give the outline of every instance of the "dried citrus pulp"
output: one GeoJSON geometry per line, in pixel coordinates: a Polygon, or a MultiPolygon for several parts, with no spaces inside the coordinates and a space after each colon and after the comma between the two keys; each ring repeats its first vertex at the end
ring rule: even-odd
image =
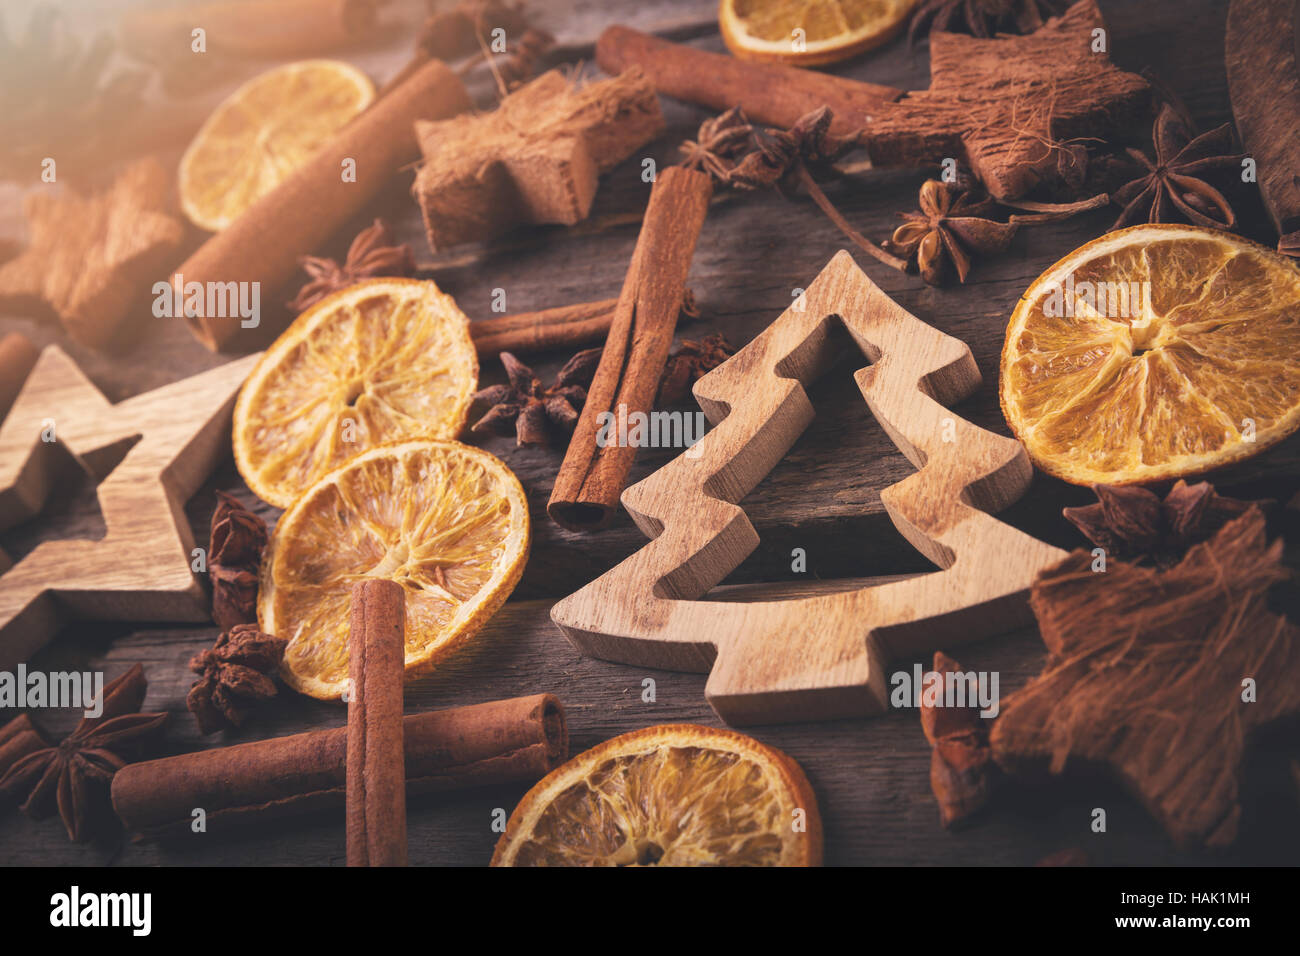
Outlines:
{"type": "Polygon", "coordinates": [[[1189,226],[1141,225],[1102,236],[1061,259],[1030,286],[1011,316],[1001,360],[1001,402],[1006,419],[1037,465],[1050,474],[1076,484],[1152,482],[1196,474],[1252,456],[1300,428],[1300,268],[1274,252],[1225,232],[1189,226]]]}
{"type": "Polygon", "coordinates": [[[183,211],[197,226],[214,231],[222,229],[294,171],[339,129],[369,105],[375,97],[374,86],[366,75],[347,63],[326,59],[289,63],[251,79],[220,104],[203,125],[182,158],[179,173],[179,193],[183,211]]]}
{"type": "Polygon", "coordinates": [[[501,605],[517,583],[527,558],[530,531],[527,502],[517,478],[494,455],[458,442],[421,439],[382,445],[356,456],[309,488],[281,517],[274,530],[263,563],[258,602],[259,627],[289,640],[282,671],[287,682],[298,691],[329,700],[341,695],[347,681],[350,593],[353,583],[367,576],[398,581],[406,590],[406,669],[408,677],[432,668],[436,662],[475,633],[501,605]]]}
{"type": "Polygon", "coordinates": [[[320,478],[356,454],[383,442],[417,437],[454,438],[463,428],[477,380],[478,365],[465,314],[433,282],[404,279],[377,279],[361,282],[323,299],[298,317],[266,352],[241,390],[234,412],[233,443],[237,467],[251,489],[264,500],[284,509],[320,478]]]}
{"type": "Polygon", "coordinates": [[[691,724],[655,726],[619,736],[577,756],[542,779],[525,796],[512,815],[491,859],[494,866],[658,865],[811,866],[822,863],[822,831],[815,797],[800,767],[786,755],[743,734],[691,724]]]}
{"type": "Polygon", "coordinates": [[[744,59],[779,61],[798,66],[810,66],[834,63],[888,42],[901,31],[915,5],[915,0],[722,0],[719,11],[719,24],[724,41],[734,55],[744,59]]]}

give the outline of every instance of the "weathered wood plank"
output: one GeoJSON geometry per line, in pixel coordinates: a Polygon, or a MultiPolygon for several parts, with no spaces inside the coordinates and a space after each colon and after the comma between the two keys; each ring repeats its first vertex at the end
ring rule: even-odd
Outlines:
{"type": "MultiPolygon", "coordinates": [[[[1082,846],[1100,863],[1135,865],[1202,861],[1175,852],[1138,806],[1111,787],[1073,782],[1043,790],[1019,786],[969,828],[953,835],[940,829],[928,782],[929,752],[914,714],[898,712],[877,719],[753,729],[756,736],[789,752],[807,770],[823,809],[829,863],[1026,864],[1063,847],[1082,846]],[[1092,807],[1107,807],[1111,832],[1094,836],[1087,825],[1092,807]]],[[[703,675],[651,671],[582,658],[547,619],[550,604],[633,552],[645,541],[625,516],[598,535],[573,535],[553,527],[543,513],[562,450],[515,449],[507,439],[485,443],[521,476],[534,509],[534,558],[513,600],[461,656],[409,690],[411,711],[549,690],[567,704],[576,750],[648,724],[679,720],[715,723],[703,696],[703,675]],[[642,703],[642,679],[656,679],[656,703],[642,703]]],[[[847,361],[811,392],[818,415],[787,457],[742,504],[761,534],[759,548],[728,580],[791,582],[790,549],[806,548],[811,579],[927,570],[929,566],[892,528],[880,507],[878,490],[911,470],[862,405],[847,361]]],[[[326,251],[337,255],[374,214],[390,215],[424,267],[473,317],[489,318],[493,289],[505,289],[510,312],[617,295],[648,193],[638,155],[611,171],[598,194],[591,219],[573,229],[530,229],[485,246],[469,246],[435,258],[427,249],[407,181],[399,181],[326,251]]],[[[737,347],[766,327],[845,243],[809,202],[764,194],[718,198],[705,225],[690,280],[706,316],[679,332],[689,337],[722,330],[737,347]]],[[[977,393],[953,409],[976,424],[1006,435],[996,398],[997,361],[1006,320],[1020,293],[1048,265],[1107,226],[1112,216],[1105,209],[1076,221],[1021,231],[1006,257],[977,265],[966,287],[935,290],[859,256],[870,277],[914,316],[969,343],[985,381],[977,393]]],[[[1151,64],[1207,128],[1229,119],[1221,40],[1226,0],[1102,0],[1117,64],[1132,70],[1151,64]]],[[[55,819],[35,824],[12,812],[0,813],[0,863],[342,864],[343,821],[311,823],[245,839],[192,847],[69,845],[55,819]]],[[[103,665],[111,677],[135,659],[144,661],[151,682],[147,706],[176,712],[167,745],[171,753],[221,743],[200,740],[184,704],[188,658],[215,638],[215,629],[176,630],[74,625],[33,663],[48,670],[103,665]]],[[[106,357],[69,344],[57,330],[17,317],[0,318],[0,332],[18,328],[42,344],[60,341],[111,399],[118,400],[219,364],[178,321],[156,319],[140,315],[140,344],[126,353],[106,357]]],[[[484,864],[496,839],[489,826],[493,808],[511,809],[525,788],[509,787],[451,796],[409,809],[412,862],[484,864]]],[[[671,4],[535,0],[567,51],[581,52],[608,22],[626,22],[645,30],[667,23],[705,48],[722,49],[718,36],[699,33],[714,17],[714,0],[672,0],[671,4]]],[[[1266,751],[1247,776],[1246,825],[1239,846],[1221,862],[1294,863],[1298,848],[1292,785],[1274,751],[1266,751]]],[[[883,239],[915,201],[925,170],[857,173],[827,190],[852,223],[871,238],[883,239]]],[[[45,538],[102,536],[92,488],[72,477],[68,496],[43,517],[0,536],[0,546],[17,557],[45,538]]],[[[1004,519],[1060,547],[1081,543],[1058,510],[1090,495],[1042,476],[1004,519]]],[[[1028,679],[1041,664],[1042,648],[1030,630],[959,648],[955,656],[967,668],[1000,670],[1004,694],[1028,679]]],[[[260,712],[246,739],[344,723],[344,708],[285,693],[260,712]]],[[[928,87],[927,55],[900,42],[834,71],[902,88],[928,87]]],[[[1230,479],[1243,489],[1268,491],[1300,474],[1300,443],[1293,439],[1230,479]]],[[[204,541],[217,487],[253,501],[229,462],[188,504],[196,538],[204,541]]],[[[644,152],[662,166],[704,115],[696,109],[665,101],[669,132],[644,152]]],[[[392,46],[357,58],[376,77],[394,68],[410,39],[400,36],[392,46]]],[[[0,235],[20,235],[15,189],[0,189],[0,235]]],[[[663,451],[638,460],[632,479],[644,476],[668,458],[663,451]]],[[[123,0],[87,0],[86,24],[123,0]]],[[[553,354],[533,363],[543,377],[552,375],[567,356],[553,354]]],[[[1261,207],[1243,214],[1246,228],[1268,228],[1261,207]]],[[[56,729],[70,730],[73,715],[57,715],[56,729]]]]}

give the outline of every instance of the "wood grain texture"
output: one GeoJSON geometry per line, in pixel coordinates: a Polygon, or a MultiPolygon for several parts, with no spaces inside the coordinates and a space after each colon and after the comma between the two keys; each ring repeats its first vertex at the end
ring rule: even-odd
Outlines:
{"type": "Polygon", "coordinates": [[[208,620],[207,592],[191,569],[195,538],[184,516],[184,505],[220,459],[229,454],[230,419],[236,393],[258,356],[251,356],[112,406],[61,349],[51,346],[44,351],[0,428],[0,529],[8,528],[38,513],[46,505],[59,455],[68,455],[101,481],[97,494],[107,533],[99,540],[56,540],[43,542],[0,577],[0,671],[28,658],[55,634],[68,615],[104,619],[142,621],[208,620]]]}
{"type": "Polygon", "coordinates": [[[1293,0],[1233,0],[1228,13],[1225,42],[1225,55],[1229,90],[1239,135],[1256,163],[1259,187],[1276,229],[1282,236],[1300,231],[1300,62],[1300,4],[1293,0]]]}
{"type": "MultiPolygon", "coordinates": [[[[1139,805],[1114,786],[1076,773],[1060,784],[1007,789],[989,811],[957,833],[943,830],[929,784],[929,749],[914,713],[896,711],[878,717],[752,728],[748,732],[798,759],[819,796],[829,865],[1028,865],[1057,850],[1082,846],[1097,865],[1294,864],[1300,853],[1287,739],[1262,741],[1246,767],[1242,836],[1229,852],[1212,855],[1177,850],[1139,805]],[[1107,807],[1109,832],[1090,832],[1091,809],[1107,807]]],[[[569,533],[547,519],[545,509],[562,450],[515,447],[513,437],[483,442],[519,476],[528,494],[534,535],[532,557],[514,596],[466,649],[406,691],[411,712],[552,691],[565,703],[575,753],[623,732],[666,722],[721,723],[704,699],[704,674],[662,671],[589,659],[573,648],[548,617],[553,602],[594,579],[642,547],[646,540],[622,509],[599,535],[569,533]],[[643,700],[645,678],[655,679],[656,698],[643,700]]],[[[762,582],[765,594],[813,579],[863,579],[889,571],[924,572],[934,568],[893,528],[878,491],[915,471],[870,414],[847,368],[835,368],[807,390],[816,416],[788,454],[740,504],[759,535],[759,545],[724,583],[762,582]],[[793,547],[806,549],[808,572],[791,573],[793,547]]],[[[340,258],[352,236],[382,214],[416,250],[419,265],[471,315],[492,322],[494,289],[505,290],[509,313],[618,296],[650,188],[640,177],[643,156],[663,167],[680,159],[676,148],[711,112],[663,98],[667,133],[606,175],[587,220],[571,228],[529,227],[490,243],[429,255],[407,172],[325,244],[324,253],[340,258]]],[[[739,348],[791,304],[792,296],[844,243],[812,203],[771,194],[715,196],[689,276],[703,315],[688,337],[720,332],[739,348]]],[[[901,308],[969,345],[984,382],[953,411],[977,426],[1007,435],[997,401],[996,374],[1006,321],[1021,293],[1047,266],[1106,228],[1116,211],[1104,210],[1020,233],[1004,256],[977,263],[965,287],[934,288],[866,259],[861,267],[901,308]]],[[[185,709],[189,657],[213,644],[216,628],[73,622],[31,662],[36,669],[101,669],[110,677],[143,660],[151,682],[145,709],[174,711],[166,751],[179,753],[344,724],[344,708],[285,692],[259,711],[247,731],[202,739],[185,709]]],[[[0,811],[0,863],[36,865],[343,865],[342,809],[247,836],[196,835],[182,847],[129,843],[116,834],[84,847],[67,843],[60,824],[0,811]]],[[[1223,67],[1224,0],[1100,0],[1116,65],[1133,72],[1150,65],[1178,92],[1206,130],[1231,119],[1223,67]]],[[[181,320],[161,323],[145,315],[128,350],[108,356],[78,345],[53,326],[20,314],[0,317],[0,329],[65,348],[108,399],[118,402],[225,362],[197,344],[181,320]]],[[[721,53],[711,0],[606,1],[598,9],[587,0],[549,0],[535,5],[540,25],[556,35],[568,60],[590,59],[596,36],[620,22],[721,53]]],[[[511,811],[529,785],[519,782],[412,800],[407,807],[411,863],[486,865],[498,836],[491,828],[493,811],[511,811]]],[[[865,236],[886,238],[933,170],[873,170],[827,186],[835,203],[865,236]]],[[[60,490],[40,517],[0,533],[0,544],[17,559],[49,539],[101,536],[105,530],[91,481],[60,490]]],[[[998,517],[1061,548],[1083,543],[1059,509],[1091,500],[1089,492],[1037,474],[1027,494],[998,517]]],[[[1045,652],[1036,630],[1027,628],[961,647],[963,667],[1000,671],[1004,695],[1039,673],[1045,652]]],[[[1300,440],[1293,439],[1215,480],[1227,495],[1291,499],[1300,473],[1300,440]]],[[[929,86],[927,52],[901,41],[833,69],[835,74],[905,89],[929,86]]],[[[254,500],[228,460],[193,497],[185,509],[197,541],[205,538],[218,489],[232,491],[274,524],[279,511],[254,500]]],[[[408,59],[410,31],[396,43],[347,54],[380,81],[408,59]]],[[[21,236],[22,223],[13,188],[0,189],[0,236],[21,236]]],[[[643,449],[629,477],[635,483],[671,460],[673,450],[643,449]]],[[[1239,208],[1247,235],[1272,241],[1264,209],[1239,208]]],[[[531,355],[528,363],[548,382],[569,354],[531,355]]],[[[492,102],[490,78],[470,76],[466,82],[484,108],[492,102]]],[[[40,714],[52,733],[69,731],[79,714],[40,714]]]]}
{"type": "Polygon", "coordinates": [[[883,713],[889,705],[884,666],[890,661],[994,633],[1025,621],[1024,598],[1036,572],[1064,558],[1064,553],[990,517],[1022,496],[1033,473],[1023,446],[967,423],[945,408],[976,390],[981,379],[968,347],[916,319],[893,303],[842,250],[774,324],[695,385],[695,395],[715,427],[702,441],[623,494],[623,504],[652,543],[595,581],[556,605],[551,616],[578,649],[597,657],[647,666],[709,671],[706,696],[720,716],[731,724],[812,720],[883,713]],[[713,603],[698,601],[759,545],[754,528],[738,504],[780,460],[814,416],[803,386],[822,374],[846,345],[841,327],[872,364],[854,375],[869,409],[918,471],[879,493],[898,531],[943,571],[874,587],[785,600],[713,603]]]}

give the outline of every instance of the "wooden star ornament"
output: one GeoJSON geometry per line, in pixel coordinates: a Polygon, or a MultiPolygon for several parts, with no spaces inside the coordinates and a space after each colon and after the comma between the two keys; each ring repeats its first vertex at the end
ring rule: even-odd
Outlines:
{"type": "Polygon", "coordinates": [[[96,348],[111,344],[128,317],[129,307],[149,293],[152,280],[166,275],[180,247],[185,227],[171,212],[170,180],[160,163],[150,157],[129,165],[106,191],[85,197],[69,190],[60,195],[45,192],[45,185],[27,197],[24,208],[31,239],[23,253],[0,266],[0,311],[56,316],[74,341],[96,348]]]}
{"type": "Polygon", "coordinates": [[[973,393],[981,379],[968,346],[911,316],[869,280],[847,252],[839,252],[794,305],[748,345],[696,383],[694,393],[714,427],[698,444],[622,494],[623,504],[651,543],[553,608],[552,619],[578,649],[595,657],[652,667],[709,672],[705,696],[727,723],[785,722],[882,713],[889,708],[886,665],[1006,629],[1029,616],[1024,598],[1037,571],[1058,562],[1065,554],[991,517],[1022,495],[1033,473],[1022,445],[964,421],[945,407],[973,393]],[[879,494],[897,530],[943,570],[875,586],[852,582],[821,582],[786,600],[775,589],[751,603],[705,598],[760,542],[739,503],[783,457],[814,416],[805,388],[849,348],[857,347],[871,364],[854,375],[870,411],[918,471],[879,494]]]}
{"type": "Polygon", "coordinates": [[[574,224],[587,216],[597,189],[598,177],[664,131],[664,122],[654,90],[638,70],[579,87],[559,72],[551,70],[506,97],[495,111],[434,122],[418,121],[415,127],[425,161],[412,188],[423,212],[430,248],[436,251],[459,243],[491,239],[520,223],[574,224]]]}
{"type": "Polygon", "coordinates": [[[1267,542],[1264,514],[1255,506],[1191,549],[1179,564],[1163,570],[1113,560],[1100,572],[1091,551],[1078,550],[1038,578],[1030,600],[1050,655],[1042,674],[1004,701],[990,737],[995,760],[1006,770],[1018,773],[1100,767],[1114,775],[1143,802],[1177,844],[1187,847],[1228,845],[1236,839],[1240,823],[1239,780],[1245,747],[1253,730],[1280,719],[1300,715],[1300,629],[1268,608],[1268,591],[1292,574],[1281,562],[1283,541],[1267,542]]]}
{"type": "Polygon", "coordinates": [[[1150,86],[1140,76],[1120,70],[1109,59],[1110,37],[1094,0],[1081,0],[1027,36],[1002,35],[987,39],[940,31],[930,36],[931,85],[928,90],[910,92],[898,101],[881,103],[865,126],[865,143],[874,166],[921,165],[954,157],[970,167],[995,199],[1021,198],[1042,182],[1069,178],[1076,159],[1063,145],[1075,137],[1106,137],[1147,112],[1150,102],[1150,86]]]}
{"type": "Polygon", "coordinates": [[[192,566],[195,546],[183,506],[218,462],[229,454],[230,419],[237,392],[259,356],[254,354],[112,406],[62,350],[50,345],[42,353],[0,430],[0,532],[40,513],[50,495],[54,469],[67,453],[99,482],[97,494],[107,533],[100,539],[44,541],[0,576],[0,670],[10,670],[48,642],[68,617],[141,621],[206,621],[209,617],[208,597],[192,566]]]}

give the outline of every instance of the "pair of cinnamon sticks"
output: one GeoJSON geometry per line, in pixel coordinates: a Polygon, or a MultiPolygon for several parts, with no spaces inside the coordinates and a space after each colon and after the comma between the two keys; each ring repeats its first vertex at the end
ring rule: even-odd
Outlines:
{"type": "MultiPolygon", "coordinates": [[[[195,752],[126,766],[115,775],[112,785],[113,807],[129,831],[147,837],[171,839],[191,832],[193,808],[203,807],[208,827],[226,829],[243,824],[266,823],[313,811],[345,810],[348,866],[399,866],[407,863],[406,797],[503,782],[536,781],[567,758],[568,740],[564,711],[557,698],[543,694],[403,717],[405,593],[399,583],[369,578],[354,586],[351,621],[348,727],[195,752]]],[[[24,741],[0,736],[0,745],[18,747],[24,741]]]]}

